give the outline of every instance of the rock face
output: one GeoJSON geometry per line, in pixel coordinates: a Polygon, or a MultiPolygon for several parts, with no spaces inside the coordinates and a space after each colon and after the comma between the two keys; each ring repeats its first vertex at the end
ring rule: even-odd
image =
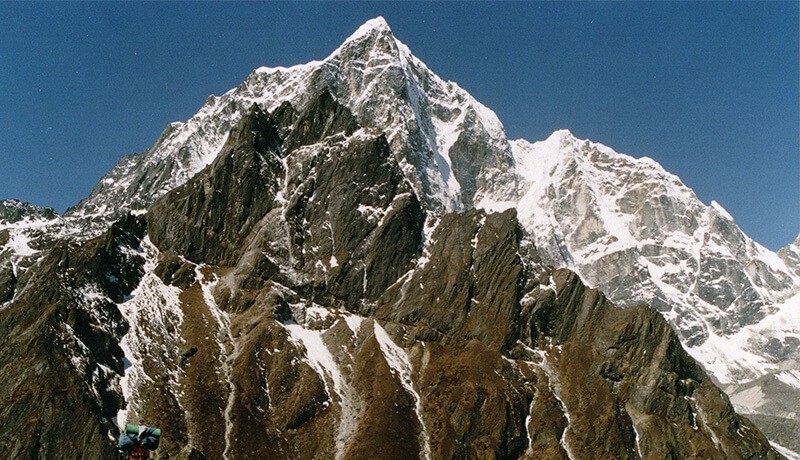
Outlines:
{"type": "MultiPolygon", "coordinates": [[[[608,210],[579,172],[590,165],[566,164],[566,185],[533,196],[539,182],[525,171],[551,172],[550,164],[508,142],[496,116],[455,85],[437,78],[395,38],[381,17],[365,24],[325,61],[286,69],[257,69],[236,90],[210,99],[188,123],[171,125],[148,152],[124,158],[87,199],[62,217],[26,210],[0,228],[0,433],[0,456],[7,458],[113,458],[118,423],[152,424],[164,430],[158,458],[533,458],[780,458],[753,423],[736,413],[727,396],[680,345],[704,333],[677,335],[657,310],[670,312],[671,298],[646,297],[624,283],[633,272],[647,290],[653,281],[617,254],[618,284],[605,286],[626,302],[649,300],[651,306],[618,307],[579,278],[593,251],[615,252],[618,246],[597,211],[608,210]],[[552,204],[555,233],[543,232],[535,216],[545,202],[552,204]],[[572,237],[601,241],[584,254],[575,251],[572,237]],[[578,273],[554,265],[577,266],[578,273]]],[[[709,331],[738,330],[735,321],[761,324],[793,309],[771,313],[738,299],[709,331]]],[[[759,296],[784,280],[782,296],[792,293],[791,276],[756,263],[745,273],[759,296]]],[[[738,229],[718,210],[707,241],[729,241],[738,229]]],[[[727,299],[728,291],[701,288],[690,299],[727,299]]],[[[652,194],[648,187],[618,202],[627,210],[652,194]]],[[[642,228],[663,223],[662,210],[655,205],[642,228]]],[[[598,148],[587,147],[587,158],[609,170],[598,148]]],[[[739,273],[722,262],[706,272],[739,273]]],[[[703,225],[692,212],[685,212],[685,225],[703,225]]],[[[766,426],[787,427],[781,421],[763,420],[766,426]]],[[[792,372],[774,377],[791,383],[792,372]]]]}
{"type": "Polygon", "coordinates": [[[124,370],[123,355],[118,342],[126,330],[126,325],[117,306],[139,281],[142,273],[142,259],[130,250],[132,244],[138,247],[145,230],[144,220],[128,217],[115,224],[102,237],[80,244],[61,243],[54,247],[20,278],[17,295],[0,309],[0,341],[3,351],[0,355],[1,407],[0,412],[4,434],[0,439],[0,453],[7,458],[115,458],[115,448],[108,438],[116,436],[118,429],[111,421],[123,402],[115,385],[124,370]]]}
{"type": "Polygon", "coordinates": [[[5,224],[13,224],[25,220],[31,220],[44,219],[48,220],[56,218],[56,214],[54,210],[50,208],[43,208],[27,203],[20,202],[16,200],[0,200],[0,223],[5,224]]]}

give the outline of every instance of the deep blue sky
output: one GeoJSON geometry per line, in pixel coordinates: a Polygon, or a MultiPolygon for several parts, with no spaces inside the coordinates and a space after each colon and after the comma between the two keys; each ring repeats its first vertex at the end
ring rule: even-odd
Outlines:
{"type": "Polygon", "coordinates": [[[458,83],[498,114],[511,138],[544,139],[555,129],[568,128],[579,138],[588,138],[637,157],[651,156],[693,188],[704,202],[719,201],[751,237],[774,250],[792,241],[800,231],[800,94],[798,90],[798,2],[471,3],[24,3],[0,2],[0,198],[15,198],[63,211],[83,198],[121,156],[148,148],[170,121],[189,119],[209,94],[220,94],[241,82],[254,67],[298,64],[325,57],[365,20],[383,14],[397,36],[438,75],[458,83]]]}

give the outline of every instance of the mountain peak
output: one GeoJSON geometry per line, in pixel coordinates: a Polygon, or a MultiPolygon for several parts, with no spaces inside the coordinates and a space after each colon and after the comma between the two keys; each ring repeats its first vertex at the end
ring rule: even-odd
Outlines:
{"type": "Polygon", "coordinates": [[[548,138],[543,141],[544,145],[548,145],[555,149],[560,149],[570,145],[574,143],[578,139],[567,129],[560,129],[553,132],[548,138]]]}
{"type": "Polygon", "coordinates": [[[378,16],[365,22],[359,29],[374,29],[391,32],[391,30],[387,22],[383,16],[378,16]]]}
{"type": "Polygon", "coordinates": [[[572,134],[570,130],[566,129],[560,129],[555,131],[549,136],[547,140],[568,140],[575,139],[574,135],[572,134]]]}
{"type": "Polygon", "coordinates": [[[386,54],[396,57],[399,57],[398,43],[389,26],[385,19],[380,16],[369,20],[362,25],[354,32],[335,50],[324,60],[328,62],[342,59],[346,60],[351,59],[368,61],[372,59],[377,55],[386,54]]]}
{"type": "Polygon", "coordinates": [[[345,40],[345,43],[356,41],[366,36],[372,36],[389,35],[393,36],[391,29],[386,21],[381,15],[367,21],[345,40]]]}

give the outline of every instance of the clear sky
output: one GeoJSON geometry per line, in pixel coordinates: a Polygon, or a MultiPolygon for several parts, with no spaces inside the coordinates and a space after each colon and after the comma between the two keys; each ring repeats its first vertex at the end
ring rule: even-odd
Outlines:
{"type": "Polygon", "coordinates": [[[144,150],[152,144],[168,122],[188,119],[210,94],[220,94],[239,84],[254,67],[298,64],[325,57],[368,18],[383,15],[399,38],[440,77],[455,81],[498,114],[510,138],[543,139],[560,127],[636,157],[649,156],[677,175],[707,204],[718,200],[753,239],[775,250],[794,240],[800,230],[800,158],[798,2],[784,2],[713,2],[395,3],[166,3],[162,2],[32,3],[0,2],[0,198],[14,198],[63,211],[90,193],[93,186],[124,155],[144,150]]]}

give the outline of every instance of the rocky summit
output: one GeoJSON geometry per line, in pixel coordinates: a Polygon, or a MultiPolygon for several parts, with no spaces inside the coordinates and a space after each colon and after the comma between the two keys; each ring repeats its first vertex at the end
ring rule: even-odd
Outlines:
{"type": "Polygon", "coordinates": [[[60,217],[51,210],[11,201],[0,202],[0,450],[2,458],[119,458],[115,443],[122,423],[145,424],[163,429],[157,458],[200,459],[522,458],[529,459],[669,458],[768,459],[791,455],[793,405],[768,415],[779,399],[761,392],[761,418],[747,419],[735,410],[754,406],[732,401],[719,384],[740,385],[729,393],[751,396],[772,385],[782,396],[800,388],[793,325],[769,329],[777,343],[733,340],[795,312],[791,303],[798,290],[797,243],[775,256],[746,238],[718,205],[707,207],[651,160],[636,160],[560,131],[542,145],[508,140],[496,115],[455,84],[438,78],[397,39],[381,17],[363,25],[325,60],[289,68],[258,68],[238,87],[219,97],[212,96],[188,122],[171,124],[148,151],[123,158],[86,199],[60,217]],[[702,345],[726,340],[760,359],[761,367],[716,366],[702,345]],[[664,226],[663,215],[681,215],[664,226]]]}

